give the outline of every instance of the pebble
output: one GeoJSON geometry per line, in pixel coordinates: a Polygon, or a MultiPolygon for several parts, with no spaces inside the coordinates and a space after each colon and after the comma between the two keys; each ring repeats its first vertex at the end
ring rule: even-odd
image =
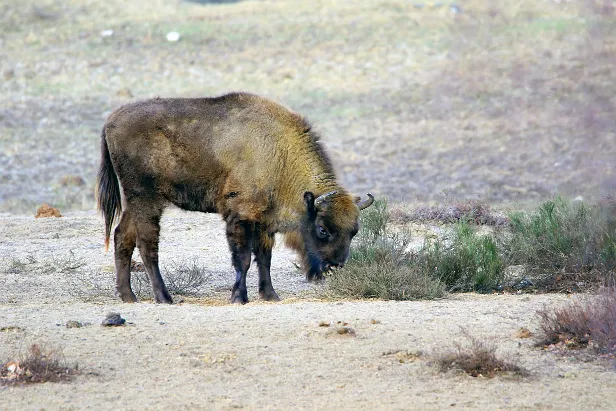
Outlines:
{"type": "Polygon", "coordinates": [[[119,313],[108,313],[105,319],[102,323],[103,326],[120,326],[124,325],[126,321],[125,319],[121,317],[119,313]]]}

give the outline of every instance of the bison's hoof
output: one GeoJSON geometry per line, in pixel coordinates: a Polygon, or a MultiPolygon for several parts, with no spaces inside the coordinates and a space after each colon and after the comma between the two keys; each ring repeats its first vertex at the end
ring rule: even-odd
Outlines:
{"type": "Polygon", "coordinates": [[[155,302],[158,303],[169,304],[173,304],[173,299],[169,296],[166,298],[163,297],[163,298],[156,296],[155,298],[155,302]]]}
{"type": "Polygon", "coordinates": [[[163,289],[159,290],[155,290],[154,293],[155,302],[157,303],[172,304],[173,300],[171,296],[167,290],[166,289],[163,289]]]}
{"type": "Polygon", "coordinates": [[[270,290],[260,290],[259,293],[261,299],[267,301],[280,301],[280,299],[276,292],[272,289],[270,290]]]}
{"type": "Polygon", "coordinates": [[[244,304],[248,303],[248,299],[247,292],[246,290],[234,290],[232,293],[231,300],[230,298],[231,303],[236,304],[244,304]]]}
{"type": "Polygon", "coordinates": [[[129,292],[118,292],[118,294],[123,302],[126,303],[133,303],[137,302],[137,299],[135,295],[132,291],[132,290],[129,292]]]}
{"type": "Polygon", "coordinates": [[[307,276],[307,281],[310,282],[320,282],[325,280],[325,277],[320,273],[308,273],[307,276]]]}

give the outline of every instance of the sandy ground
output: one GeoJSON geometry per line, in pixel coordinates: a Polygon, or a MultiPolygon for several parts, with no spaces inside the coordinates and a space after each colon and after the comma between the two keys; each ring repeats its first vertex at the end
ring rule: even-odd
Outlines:
{"type": "Polygon", "coordinates": [[[53,220],[0,214],[0,327],[19,326],[22,331],[0,332],[0,360],[7,361],[34,342],[61,349],[67,362],[78,364],[82,373],[72,382],[0,388],[0,409],[292,409],[442,409],[446,408],[489,409],[612,409],[616,401],[616,373],[611,365],[535,349],[533,339],[518,339],[513,334],[522,326],[538,331],[536,311],[546,306],[554,306],[572,298],[562,295],[454,295],[444,300],[424,302],[344,301],[325,297],[326,287],[307,284],[293,265],[294,256],[282,247],[276,249],[273,264],[273,282],[283,301],[275,304],[257,301],[256,272],[249,277],[249,297],[255,301],[241,307],[227,304],[232,275],[220,217],[170,210],[163,219],[161,262],[195,259],[207,266],[212,281],[194,297],[169,307],[146,302],[129,305],[119,303],[112,294],[112,254],[102,250],[102,219],[92,212],[78,212],[53,220]],[[463,341],[462,328],[477,337],[491,339],[499,348],[498,353],[529,369],[530,377],[474,378],[453,372],[440,373],[434,363],[435,356],[463,341]],[[129,325],[115,328],[102,327],[100,323],[109,311],[120,312],[129,325]],[[355,337],[334,332],[338,321],[347,323],[356,331],[355,337]],[[81,328],[68,328],[64,325],[69,319],[92,324],[81,328]],[[319,322],[331,322],[331,327],[320,327],[319,322]],[[420,356],[395,354],[399,351],[420,356]]]}

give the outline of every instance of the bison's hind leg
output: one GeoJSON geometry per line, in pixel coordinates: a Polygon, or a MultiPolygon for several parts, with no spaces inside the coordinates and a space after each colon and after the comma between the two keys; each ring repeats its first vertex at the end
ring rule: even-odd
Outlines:
{"type": "Polygon", "coordinates": [[[227,226],[226,230],[227,238],[232,257],[232,263],[235,270],[236,277],[231,296],[231,303],[237,303],[244,304],[248,302],[248,298],[246,284],[246,276],[251,263],[252,223],[239,220],[236,216],[229,216],[227,219],[227,226]]]}
{"type": "Polygon", "coordinates": [[[136,243],[136,229],[129,214],[124,210],[119,224],[116,228],[114,234],[114,247],[116,275],[116,290],[122,301],[131,303],[138,301],[131,288],[131,274],[130,269],[132,256],[136,243]]]}
{"type": "Polygon", "coordinates": [[[272,252],[275,242],[274,235],[268,232],[264,227],[257,225],[254,235],[253,250],[258,267],[259,277],[259,294],[262,299],[268,301],[279,301],[280,299],[273,287],[271,280],[270,271],[272,252]]]}
{"type": "Polygon", "coordinates": [[[165,285],[159,269],[158,256],[160,225],[160,220],[164,207],[157,204],[151,201],[144,201],[137,204],[129,204],[133,212],[132,217],[137,233],[139,251],[152,286],[155,301],[158,303],[173,303],[172,299],[165,285]]]}

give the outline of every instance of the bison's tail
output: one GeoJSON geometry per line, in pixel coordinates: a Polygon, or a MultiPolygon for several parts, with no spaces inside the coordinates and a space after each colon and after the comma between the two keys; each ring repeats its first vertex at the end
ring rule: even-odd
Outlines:
{"type": "Polygon", "coordinates": [[[103,128],[101,139],[101,164],[98,172],[97,183],[98,207],[102,213],[105,220],[105,250],[107,251],[109,247],[109,241],[112,227],[114,222],[120,215],[122,211],[120,188],[117,175],[113,167],[106,140],[105,128],[103,128]]]}

